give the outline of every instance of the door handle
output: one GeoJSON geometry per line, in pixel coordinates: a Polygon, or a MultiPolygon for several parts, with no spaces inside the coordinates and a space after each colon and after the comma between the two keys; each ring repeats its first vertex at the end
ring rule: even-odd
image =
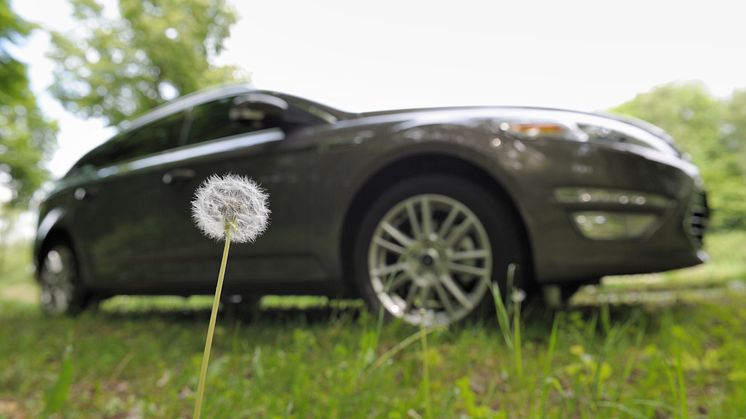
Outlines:
{"type": "Polygon", "coordinates": [[[186,168],[178,168],[169,171],[165,173],[162,177],[162,182],[167,185],[171,185],[178,182],[188,180],[193,178],[196,176],[196,172],[194,170],[186,168]]]}

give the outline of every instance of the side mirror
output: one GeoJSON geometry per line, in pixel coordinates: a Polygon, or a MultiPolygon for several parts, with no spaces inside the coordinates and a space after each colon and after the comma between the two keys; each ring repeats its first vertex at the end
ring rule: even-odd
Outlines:
{"type": "Polygon", "coordinates": [[[260,122],[268,119],[277,120],[282,120],[284,112],[289,108],[287,102],[277,97],[261,93],[250,93],[245,95],[237,97],[235,100],[229,116],[231,120],[246,122],[260,122]]]}

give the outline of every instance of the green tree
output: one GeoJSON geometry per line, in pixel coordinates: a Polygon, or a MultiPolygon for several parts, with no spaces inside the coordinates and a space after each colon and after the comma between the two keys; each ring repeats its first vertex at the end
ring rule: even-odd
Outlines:
{"type": "Polygon", "coordinates": [[[727,104],[727,119],[729,123],[726,127],[726,132],[728,135],[728,140],[732,148],[737,148],[740,152],[740,161],[742,166],[746,168],[746,89],[734,92],[727,104]]]}
{"type": "Polygon", "coordinates": [[[691,155],[694,162],[699,166],[708,191],[713,213],[712,228],[717,229],[746,228],[746,165],[743,158],[744,134],[746,134],[746,113],[737,113],[746,111],[746,93],[738,92],[728,99],[720,100],[713,97],[701,83],[673,83],[658,87],[648,92],[638,95],[632,100],[617,107],[613,111],[643,119],[661,127],[670,133],[683,150],[691,155]]]}
{"type": "Polygon", "coordinates": [[[14,58],[10,51],[11,45],[18,42],[33,29],[33,25],[23,20],[12,11],[7,0],[0,0],[0,187],[11,192],[11,201],[0,204],[10,208],[0,208],[0,217],[11,209],[15,210],[26,207],[33,193],[48,176],[48,172],[42,167],[42,163],[51,156],[55,144],[56,124],[45,118],[38,107],[34,94],[31,92],[25,64],[14,58]]]}
{"type": "Polygon", "coordinates": [[[236,21],[236,13],[222,0],[119,0],[117,10],[106,10],[98,0],[71,0],[76,29],[67,33],[52,33],[53,49],[49,56],[56,61],[55,78],[51,91],[69,111],[83,117],[103,117],[110,125],[117,125],[142,113],[177,95],[182,95],[211,85],[247,80],[246,76],[236,67],[213,65],[214,59],[224,50],[224,41],[229,35],[231,25],[236,21]]]}

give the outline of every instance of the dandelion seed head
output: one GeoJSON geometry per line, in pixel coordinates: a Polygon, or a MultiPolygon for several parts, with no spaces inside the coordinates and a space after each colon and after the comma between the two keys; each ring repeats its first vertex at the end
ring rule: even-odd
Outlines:
{"type": "Polygon", "coordinates": [[[192,204],[192,214],[194,221],[206,236],[216,240],[225,240],[226,225],[231,226],[231,241],[239,243],[252,242],[265,231],[268,225],[270,212],[267,205],[268,195],[250,178],[229,174],[222,176],[214,175],[205,180],[196,191],[192,204]]]}
{"type": "Polygon", "coordinates": [[[511,298],[513,302],[518,303],[522,302],[524,301],[526,297],[526,293],[523,289],[515,288],[512,293],[511,298]]]}

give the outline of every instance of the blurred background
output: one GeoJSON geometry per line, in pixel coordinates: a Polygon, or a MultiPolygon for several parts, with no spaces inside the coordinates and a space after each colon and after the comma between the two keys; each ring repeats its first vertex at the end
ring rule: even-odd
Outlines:
{"type": "MultiPolygon", "coordinates": [[[[606,288],[589,292],[613,297],[619,283],[640,290],[678,290],[696,300],[710,290],[743,290],[746,267],[746,62],[744,53],[746,4],[729,1],[645,1],[608,2],[588,1],[402,1],[351,2],[347,1],[109,0],[0,0],[0,308],[10,313],[1,323],[26,320],[37,296],[31,283],[29,242],[35,228],[34,205],[50,180],[61,177],[81,155],[110,137],[129,120],[166,101],[209,86],[239,81],[312,99],[349,111],[459,105],[525,105],[558,107],[589,111],[610,111],[642,118],[667,130],[701,169],[713,209],[712,227],[705,243],[713,259],[706,265],[676,272],[606,281],[606,288]]],[[[42,405],[41,397],[56,397],[54,391],[24,404],[14,394],[18,388],[59,388],[57,372],[25,382],[22,368],[0,374],[0,416],[22,417],[42,405]]],[[[115,386],[103,392],[132,394],[133,381],[121,388],[127,353],[114,348],[110,368],[120,368],[103,382],[115,386]]],[[[165,385],[178,373],[164,368],[152,381],[165,385]]],[[[49,359],[63,352],[65,338],[61,336],[47,353],[49,359]]],[[[319,337],[297,333],[292,338],[305,345],[319,337]]],[[[738,366],[746,364],[742,350],[738,358],[729,358],[738,366]]],[[[455,345],[471,346],[469,337],[459,337],[455,345]]],[[[141,394],[132,401],[122,397],[128,413],[141,394]]],[[[743,329],[743,323],[734,320],[728,330],[743,329]]],[[[122,320],[110,313],[108,326],[122,320]]],[[[705,391],[689,397],[708,398],[705,391]]],[[[172,410],[155,410],[158,417],[172,410]]],[[[24,341],[32,346],[35,334],[24,341]]]]}

